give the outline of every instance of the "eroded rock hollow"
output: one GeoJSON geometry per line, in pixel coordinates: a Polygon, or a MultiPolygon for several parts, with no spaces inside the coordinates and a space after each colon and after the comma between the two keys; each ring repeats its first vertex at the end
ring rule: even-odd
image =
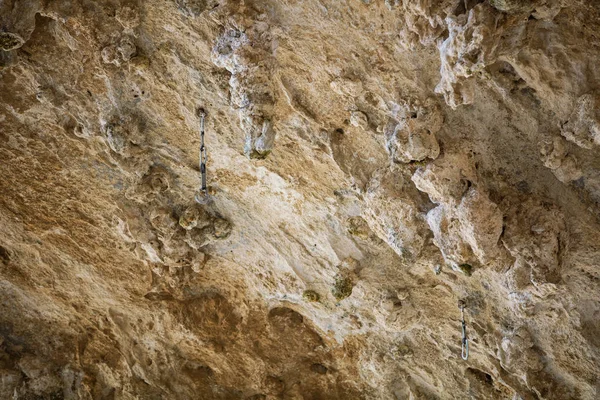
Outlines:
{"type": "Polygon", "coordinates": [[[0,399],[574,399],[599,399],[600,391],[600,2],[577,0],[101,0],[0,0],[0,399]],[[208,198],[199,193],[199,108],[206,110],[208,198]],[[463,359],[462,320],[459,304],[463,304],[469,355],[463,359]]]}

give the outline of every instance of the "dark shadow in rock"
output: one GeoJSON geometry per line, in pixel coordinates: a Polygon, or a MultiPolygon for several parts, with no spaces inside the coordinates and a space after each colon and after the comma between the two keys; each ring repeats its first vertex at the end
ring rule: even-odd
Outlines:
{"type": "Polygon", "coordinates": [[[319,363],[315,363],[311,365],[310,368],[311,371],[322,375],[327,374],[328,370],[328,368],[323,365],[319,363]]]}
{"type": "Polygon", "coordinates": [[[172,294],[167,292],[150,292],[143,296],[148,300],[155,301],[165,301],[174,300],[174,298],[172,294]]]}
{"type": "Polygon", "coordinates": [[[4,247],[2,246],[0,246],[0,261],[3,263],[7,264],[11,261],[12,255],[10,251],[4,247]]]}

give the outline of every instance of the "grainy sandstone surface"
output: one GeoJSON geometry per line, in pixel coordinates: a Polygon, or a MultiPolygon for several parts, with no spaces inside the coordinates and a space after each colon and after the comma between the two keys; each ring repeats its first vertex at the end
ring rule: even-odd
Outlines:
{"type": "Polygon", "coordinates": [[[238,0],[0,0],[0,399],[598,399],[600,395],[600,2],[576,0],[238,0]],[[210,201],[198,204],[194,199],[200,184],[198,108],[205,107],[210,201]],[[459,301],[464,301],[470,354],[462,359],[459,301]]]}

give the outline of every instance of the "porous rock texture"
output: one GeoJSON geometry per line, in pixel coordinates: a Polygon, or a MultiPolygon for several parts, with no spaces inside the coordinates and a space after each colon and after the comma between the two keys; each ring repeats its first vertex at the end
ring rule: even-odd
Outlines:
{"type": "Polygon", "coordinates": [[[598,399],[600,393],[600,2],[579,0],[54,0],[1,0],[0,9],[0,399],[598,399]],[[206,109],[209,197],[194,201],[200,184],[198,107],[206,109]],[[459,300],[464,303],[470,356],[462,360],[459,300]]]}

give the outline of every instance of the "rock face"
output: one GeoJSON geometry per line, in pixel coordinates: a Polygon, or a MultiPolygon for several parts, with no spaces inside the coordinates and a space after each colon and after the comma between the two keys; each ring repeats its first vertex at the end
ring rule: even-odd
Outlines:
{"type": "Polygon", "coordinates": [[[69,1],[9,0],[0,5],[0,399],[596,399],[600,397],[600,74],[599,4],[582,1],[362,0],[159,0],[69,1]],[[198,197],[199,107],[206,109],[209,197],[198,197]],[[461,359],[460,301],[464,302],[470,354],[468,360],[461,359]]]}

